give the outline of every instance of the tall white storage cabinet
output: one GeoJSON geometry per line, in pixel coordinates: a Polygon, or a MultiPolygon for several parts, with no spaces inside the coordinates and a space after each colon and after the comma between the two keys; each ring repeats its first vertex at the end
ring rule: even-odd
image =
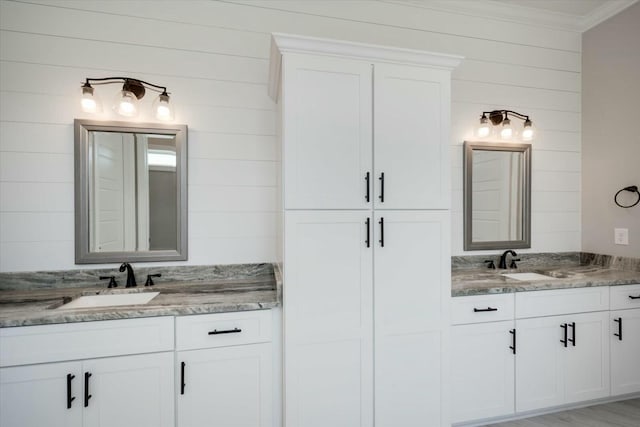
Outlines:
{"type": "Polygon", "coordinates": [[[462,58],[425,52],[279,34],[273,34],[269,93],[277,100],[280,114],[281,172],[281,260],[283,268],[284,384],[284,419],[286,427],[375,427],[450,426],[448,410],[447,354],[450,288],[450,214],[449,181],[450,73],[462,58]]]}

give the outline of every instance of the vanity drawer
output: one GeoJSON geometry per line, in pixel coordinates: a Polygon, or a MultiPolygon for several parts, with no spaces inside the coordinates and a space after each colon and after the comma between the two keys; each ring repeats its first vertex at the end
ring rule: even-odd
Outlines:
{"type": "Polygon", "coordinates": [[[605,286],[601,287],[594,287],[523,292],[516,293],[516,318],[522,318],[559,315],[566,314],[609,310],[609,288],[605,286]]]}
{"type": "Polygon", "coordinates": [[[188,350],[267,342],[271,341],[272,315],[270,310],[260,310],[258,311],[249,311],[176,317],[176,350],[188,350]]]}
{"type": "Polygon", "coordinates": [[[166,351],[172,351],[174,347],[174,328],[173,317],[160,317],[86,322],[4,328],[0,328],[0,367],[22,365],[125,355],[166,351]]]}
{"type": "Polygon", "coordinates": [[[506,294],[478,295],[470,296],[456,297],[452,298],[452,324],[466,324],[510,320],[514,319],[514,293],[508,293],[506,294]]]}
{"type": "Polygon", "coordinates": [[[640,308],[640,284],[635,284],[633,285],[611,286],[610,289],[610,298],[611,310],[627,309],[632,308],[640,308]]]}

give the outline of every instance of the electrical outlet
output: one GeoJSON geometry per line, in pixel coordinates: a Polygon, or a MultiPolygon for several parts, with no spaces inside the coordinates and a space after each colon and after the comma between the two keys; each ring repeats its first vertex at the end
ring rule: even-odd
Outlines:
{"type": "Polygon", "coordinates": [[[614,243],[618,245],[627,245],[629,244],[629,240],[628,229],[626,228],[615,228],[614,231],[614,243]]]}

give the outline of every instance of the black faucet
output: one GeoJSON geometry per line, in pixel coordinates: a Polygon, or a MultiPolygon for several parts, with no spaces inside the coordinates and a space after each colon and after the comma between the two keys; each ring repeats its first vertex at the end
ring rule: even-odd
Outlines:
{"type": "Polygon", "coordinates": [[[127,275],[126,288],[132,287],[136,287],[137,286],[132,266],[128,263],[124,262],[125,263],[122,263],[119,269],[120,272],[124,272],[126,268],[127,272],[127,275]]]}
{"type": "MultiPolygon", "coordinates": [[[[500,269],[507,269],[506,261],[508,253],[509,255],[510,253],[513,257],[518,256],[516,252],[512,250],[507,250],[501,255],[498,267],[500,269]]],[[[512,265],[516,264],[512,262],[512,265]]]]}

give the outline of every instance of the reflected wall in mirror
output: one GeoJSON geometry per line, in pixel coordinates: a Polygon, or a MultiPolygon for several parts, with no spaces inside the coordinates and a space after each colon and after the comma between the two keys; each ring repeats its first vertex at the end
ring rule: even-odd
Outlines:
{"type": "Polygon", "coordinates": [[[170,261],[187,259],[187,219],[186,154],[187,128],[183,125],[132,124],[128,123],[75,120],[75,167],[76,263],[93,263],[135,261],[170,261]]]}
{"type": "Polygon", "coordinates": [[[464,142],[464,250],[529,248],[531,244],[530,218],[531,196],[531,144],[521,144],[477,142],[464,142]]]}

